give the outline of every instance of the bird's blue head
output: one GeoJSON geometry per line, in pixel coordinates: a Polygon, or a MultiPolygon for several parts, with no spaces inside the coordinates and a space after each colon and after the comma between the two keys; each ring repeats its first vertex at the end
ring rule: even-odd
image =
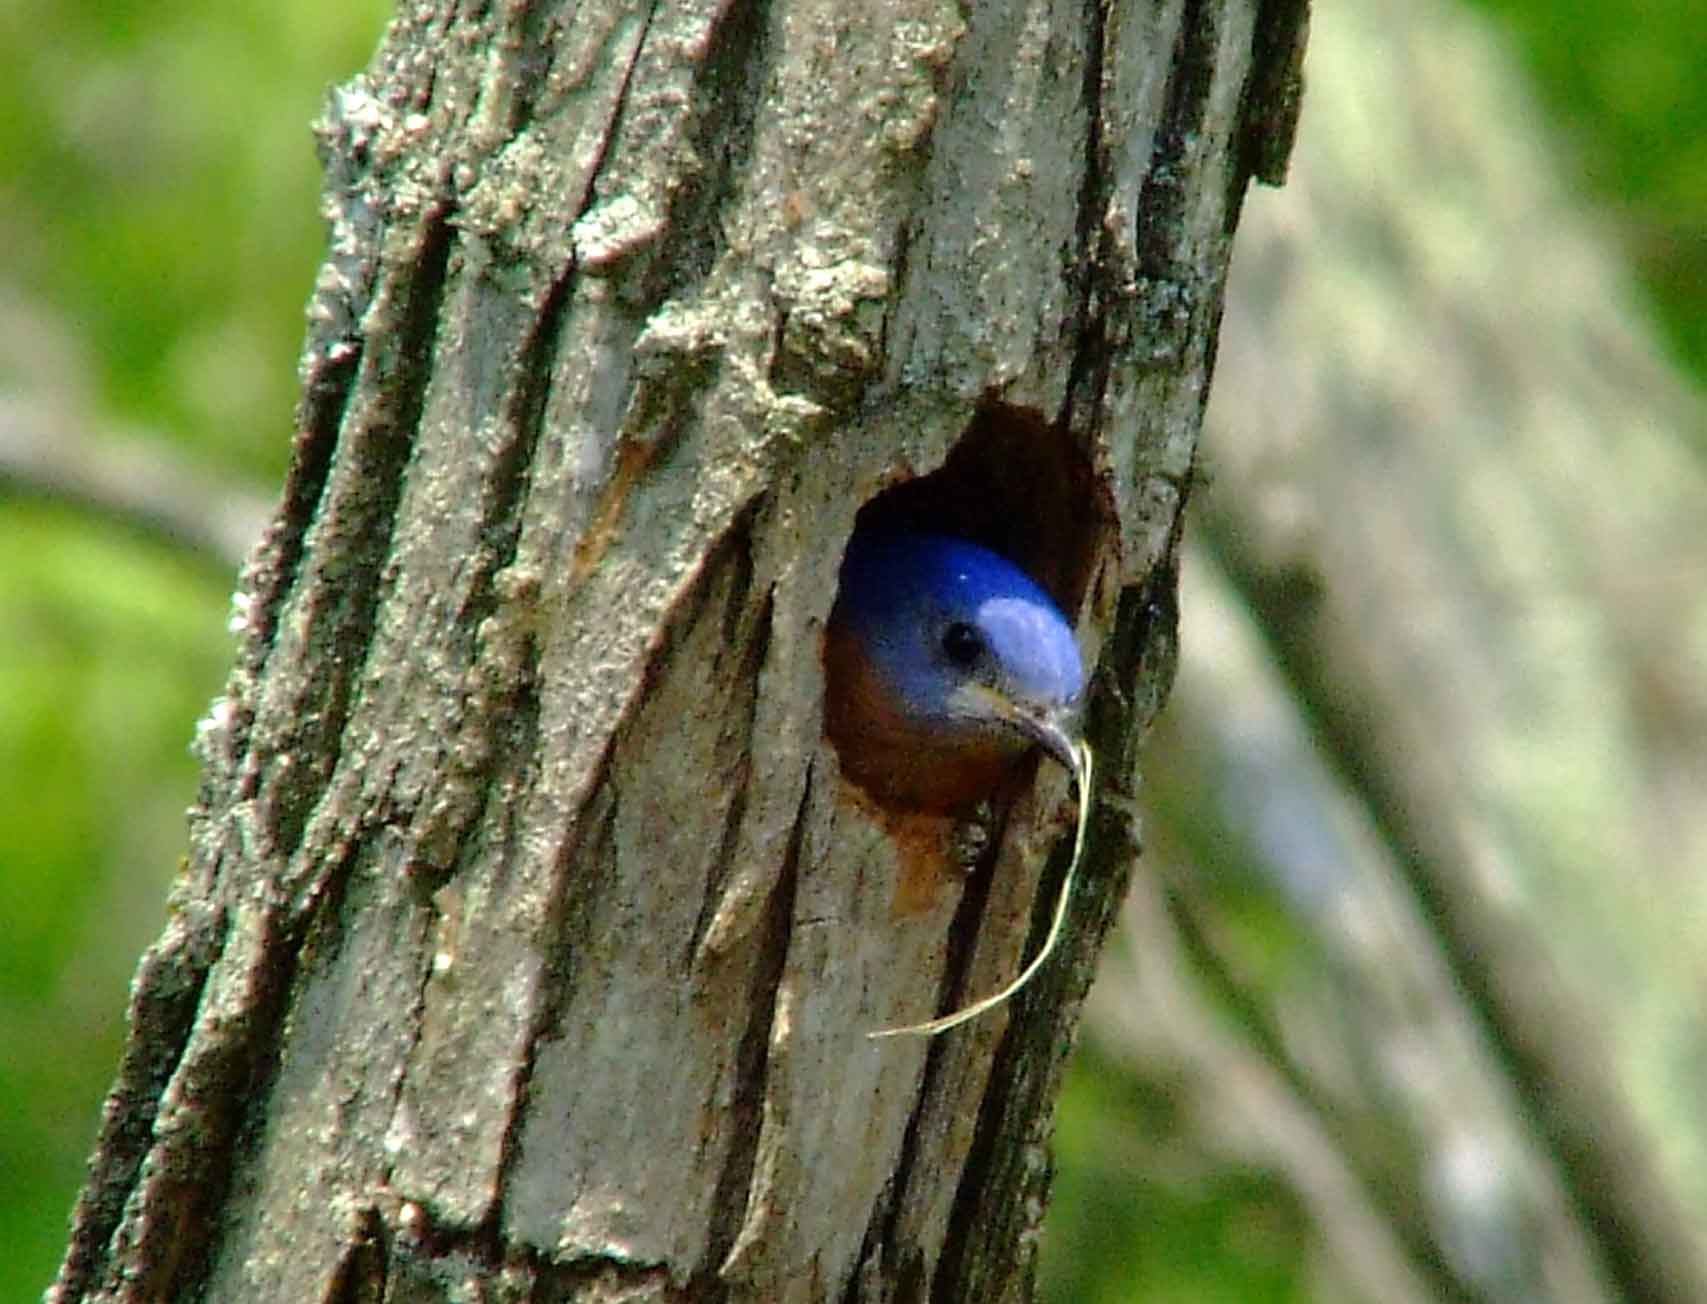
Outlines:
{"type": "Polygon", "coordinates": [[[988,549],[963,540],[933,534],[862,531],[848,548],[828,635],[829,721],[844,755],[863,746],[890,759],[854,766],[856,773],[883,764],[906,770],[909,756],[952,767],[957,756],[1010,759],[1037,743],[1072,768],[1075,721],[1084,686],[1084,669],[1072,629],[1049,595],[1017,566],[988,549]]]}

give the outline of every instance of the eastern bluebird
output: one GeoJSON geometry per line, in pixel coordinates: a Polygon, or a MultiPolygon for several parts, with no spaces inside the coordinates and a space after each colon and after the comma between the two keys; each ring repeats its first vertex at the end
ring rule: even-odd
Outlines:
{"type": "Polygon", "coordinates": [[[1039,744],[1077,773],[1076,714],[1084,687],[1084,670],[1072,629],[1050,597],[1017,566],[992,551],[964,540],[926,533],[863,530],[855,534],[842,566],[839,591],[826,632],[826,726],[847,776],[873,796],[896,807],[948,814],[987,796],[1026,751],[1039,744]]]}

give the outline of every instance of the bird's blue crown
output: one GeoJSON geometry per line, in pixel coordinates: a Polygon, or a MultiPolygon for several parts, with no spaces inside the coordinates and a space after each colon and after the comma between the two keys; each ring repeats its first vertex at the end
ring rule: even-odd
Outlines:
{"type": "Polygon", "coordinates": [[[1018,566],[986,548],[962,539],[923,533],[867,531],[856,535],[844,562],[837,616],[861,642],[874,672],[896,696],[898,706],[922,719],[976,725],[983,716],[1012,726],[1015,714],[1056,718],[1076,705],[1084,686],[1083,665],[1071,627],[1049,595],[1018,566]]]}

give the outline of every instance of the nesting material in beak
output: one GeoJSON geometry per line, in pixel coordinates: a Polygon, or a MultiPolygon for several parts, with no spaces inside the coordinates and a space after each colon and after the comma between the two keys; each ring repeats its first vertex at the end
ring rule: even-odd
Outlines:
{"type": "Polygon", "coordinates": [[[1071,738],[1054,718],[1015,717],[1015,723],[1026,722],[1024,726],[1051,754],[1063,760],[1075,776],[1078,788],[1078,818],[1071,862],[1064,877],[1049,931],[1038,953],[1014,980],[998,991],[959,1010],[926,1022],[872,1031],[866,1035],[873,1040],[901,1036],[934,1036],[972,1020],[1009,999],[1027,985],[1050,957],[1061,935],[1076,875],[1083,857],[1091,805],[1093,774],[1093,755],[1088,743],[1071,738]]]}

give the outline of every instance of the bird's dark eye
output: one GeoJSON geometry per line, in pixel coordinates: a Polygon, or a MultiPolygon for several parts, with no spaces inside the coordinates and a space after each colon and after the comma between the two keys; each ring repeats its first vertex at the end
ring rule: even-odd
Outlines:
{"type": "Polygon", "coordinates": [[[948,660],[959,667],[970,667],[984,650],[984,642],[980,633],[970,624],[963,622],[953,622],[946,627],[942,634],[941,647],[948,660]]]}

